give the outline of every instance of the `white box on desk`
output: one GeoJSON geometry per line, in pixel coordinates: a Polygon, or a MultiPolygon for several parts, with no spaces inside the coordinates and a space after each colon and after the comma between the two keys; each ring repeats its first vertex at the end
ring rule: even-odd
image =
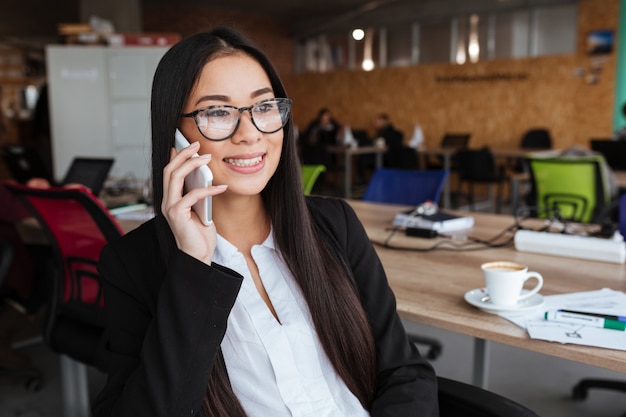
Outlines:
{"type": "Polygon", "coordinates": [[[622,235],[617,231],[612,238],[601,238],[585,236],[527,230],[518,230],[515,235],[514,240],[516,250],[544,254],[602,261],[616,263],[625,263],[626,259],[626,246],[622,235]]]}

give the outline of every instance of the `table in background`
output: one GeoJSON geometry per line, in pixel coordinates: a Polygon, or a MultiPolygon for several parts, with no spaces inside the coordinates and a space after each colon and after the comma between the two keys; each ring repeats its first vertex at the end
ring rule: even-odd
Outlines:
{"type": "MultiPolygon", "coordinates": [[[[398,312],[403,319],[475,337],[474,366],[474,384],[485,387],[487,383],[489,341],[495,342],[604,368],[626,373],[626,352],[622,351],[569,344],[563,344],[531,339],[525,330],[499,316],[483,312],[464,301],[464,294],[469,290],[485,287],[480,267],[482,263],[495,260],[507,260],[523,263],[544,276],[544,285],[540,294],[548,295],[595,290],[606,287],[622,291],[626,290],[626,269],[623,264],[617,264],[560,257],[517,251],[512,247],[462,252],[437,250],[426,252],[410,252],[374,246],[385,268],[391,287],[396,295],[398,312]]],[[[361,220],[371,240],[383,242],[389,234],[388,228],[396,212],[408,207],[349,200],[361,220]]],[[[470,213],[475,219],[475,227],[468,232],[470,236],[486,239],[490,238],[514,223],[512,216],[483,213],[470,213]]],[[[407,237],[400,232],[389,241],[393,244],[418,248],[430,247],[436,240],[407,237]]]]}
{"type": "MultiPolygon", "coordinates": [[[[455,148],[433,148],[431,149],[419,149],[418,151],[421,157],[421,166],[426,167],[426,162],[425,157],[430,156],[437,156],[442,158],[443,164],[443,169],[450,170],[452,158],[459,149],[455,148]]],[[[547,150],[537,149],[507,148],[491,149],[494,157],[507,160],[505,162],[514,159],[520,158],[530,153],[544,152],[547,150]]],[[[442,208],[451,208],[450,189],[450,178],[449,176],[444,185],[442,196],[442,208]]],[[[554,152],[552,149],[547,152],[554,152]]]]}
{"type": "Polygon", "coordinates": [[[330,146],[326,148],[329,153],[344,154],[344,198],[351,198],[352,194],[352,158],[355,155],[370,154],[375,154],[376,158],[376,169],[383,167],[383,155],[387,150],[387,146],[361,146],[357,147],[337,146],[330,146]]]}

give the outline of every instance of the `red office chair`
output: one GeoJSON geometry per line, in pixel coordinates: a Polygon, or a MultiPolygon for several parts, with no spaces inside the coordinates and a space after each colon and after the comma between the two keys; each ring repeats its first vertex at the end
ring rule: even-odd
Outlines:
{"type": "Polygon", "coordinates": [[[107,371],[107,357],[104,344],[104,303],[100,278],[97,271],[97,264],[102,246],[123,235],[123,230],[99,200],[87,188],[63,188],[37,189],[5,181],[6,187],[17,196],[38,220],[42,229],[53,247],[54,261],[50,269],[52,276],[52,288],[44,332],[44,342],[61,355],[61,367],[66,415],[89,415],[89,404],[87,392],[86,365],[94,366],[103,372],[107,371]]]}

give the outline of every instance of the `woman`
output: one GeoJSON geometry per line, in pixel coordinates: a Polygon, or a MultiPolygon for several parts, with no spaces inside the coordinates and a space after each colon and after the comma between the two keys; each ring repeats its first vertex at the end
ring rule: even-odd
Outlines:
{"type": "Polygon", "coordinates": [[[334,199],[304,198],[287,93],[267,58],[246,39],[224,27],[183,40],[166,53],[155,72],[152,95],[153,177],[156,218],[102,250],[99,269],[105,281],[110,358],[109,379],[94,405],[95,416],[362,416],[437,416],[436,382],[432,369],[406,339],[383,269],[356,216],[346,203],[334,199]],[[213,186],[183,194],[184,177],[201,164],[208,164],[213,174],[213,186]],[[211,195],[213,202],[213,224],[205,227],[191,208],[195,202],[211,195]],[[177,153],[173,148],[176,127],[193,145],[177,153]]]}

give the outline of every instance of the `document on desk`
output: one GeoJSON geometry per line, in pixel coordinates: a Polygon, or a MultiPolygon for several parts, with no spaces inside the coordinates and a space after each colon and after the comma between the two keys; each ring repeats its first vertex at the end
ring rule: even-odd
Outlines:
{"type": "Polygon", "coordinates": [[[553,310],[564,310],[618,317],[626,315],[626,293],[606,288],[600,290],[545,296],[545,305],[541,308],[531,311],[517,313],[513,312],[500,313],[499,315],[526,329],[531,338],[564,343],[568,343],[622,350],[626,350],[626,331],[616,330],[585,325],[568,323],[557,321],[549,321],[544,318],[546,311],[553,310]]]}

